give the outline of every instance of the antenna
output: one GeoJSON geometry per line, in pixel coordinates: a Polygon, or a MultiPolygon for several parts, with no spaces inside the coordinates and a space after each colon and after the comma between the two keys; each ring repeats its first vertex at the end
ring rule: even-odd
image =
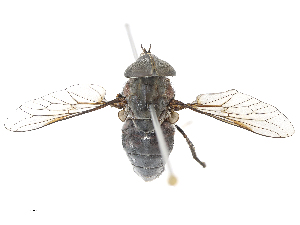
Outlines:
{"type": "Polygon", "coordinates": [[[151,117],[154,127],[156,135],[158,141],[159,147],[162,157],[163,161],[166,165],[168,167],[169,175],[169,181],[168,179],[169,184],[173,186],[177,183],[177,179],[174,174],[171,167],[170,163],[168,161],[168,156],[169,156],[168,152],[168,148],[164,138],[163,133],[161,128],[157,117],[156,112],[153,105],[151,104],[149,108],[150,109],[151,117]]]}
{"type": "Polygon", "coordinates": [[[135,60],[137,60],[138,56],[134,43],[131,33],[129,24],[125,24],[125,26],[128,36],[132,50],[135,60]]]}

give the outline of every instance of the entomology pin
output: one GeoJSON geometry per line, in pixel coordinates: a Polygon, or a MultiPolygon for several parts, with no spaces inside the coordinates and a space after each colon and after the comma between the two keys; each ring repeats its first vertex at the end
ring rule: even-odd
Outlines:
{"type": "MultiPolygon", "coordinates": [[[[118,117],[123,122],[122,135],[122,145],[127,154],[135,172],[146,181],[154,180],[162,174],[168,161],[168,157],[173,148],[175,128],[184,136],[195,160],[205,168],[206,164],[197,157],[194,145],[181,128],[175,124],[179,118],[177,111],[188,109],[214,118],[221,121],[267,137],[285,138],[293,135],[294,129],[288,118],[276,108],[253,97],[234,90],[217,93],[199,95],[194,102],[186,104],[175,99],[175,92],[171,85],[169,77],[175,76],[176,72],[172,66],[151,53],[151,47],[147,50],[141,46],[142,50],[141,56],[137,56],[128,24],[126,27],[136,61],[126,69],[124,75],[128,80],[121,93],[117,95],[115,99],[109,101],[105,100],[105,90],[99,85],[74,85],[63,90],[52,93],[25,103],[18,108],[13,116],[7,119],[5,126],[9,131],[21,132],[33,130],[40,128],[58,121],[64,120],[109,106],[119,109],[118,117]]],[[[172,172],[170,165],[168,165],[170,174],[169,183],[173,186],[176,182],[176,178],[172,172]]]]}

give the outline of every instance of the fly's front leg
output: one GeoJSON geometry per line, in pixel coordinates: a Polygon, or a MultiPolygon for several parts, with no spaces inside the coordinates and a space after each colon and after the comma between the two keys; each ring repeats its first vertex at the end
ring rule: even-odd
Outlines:
{"type": "Polygon", "coordinates": [[[200,161],[196,154],[194,145],[193,144],[184,132],[179,126],[175,125],[175,126],[177,129],[183,136],[186,140],[188,144],[191,151],[193,157],[199,164],[203,166],[204,169],[206,166],[205,162],[200,161]]]}

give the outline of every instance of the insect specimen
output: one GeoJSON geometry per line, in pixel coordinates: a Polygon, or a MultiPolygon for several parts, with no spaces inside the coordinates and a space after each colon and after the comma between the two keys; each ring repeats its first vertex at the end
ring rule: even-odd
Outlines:
{"type": "Polygon", "coordinates": [[[218,93],[198,95],[194,102],[186,104],[175,99],[175,95],[169,78],[176,75],[174,68],[168,63],[158,58],[150,52],[151,45],[148,51],[142,47],[143,51],[139,58],[126,69],[124,75],[128,80],[123,89],[122,93],[118,94],[114,100],[109,101],[105,100],[105,89],[97,85],[75,85],[22,104],[11,117],[7,119],[5,126],[9,131],[23,132],[37,129],[61,120],[67,119],[110,106],[119,109],[118,117],[124,124],[122,130],[122,145],[127,154],[135,172],[146,181],[155,180],[164,170],[165,162],[159,149],[159,145],[151,118],[150,108],[152,107],[157,117],[170,154],[173,148],[175,128],[185,137],[194,159],[204,167],[206,166],[204,162],[200,161],[196,154],[194,146],[182,129],[174,124],[179,120],[178,110],[189,109],[194,111],[264,136],[282,138],[291,136],[294,132],[293,126],[289,121],[278,109],[255,98],[234,90],[218,93]]]}

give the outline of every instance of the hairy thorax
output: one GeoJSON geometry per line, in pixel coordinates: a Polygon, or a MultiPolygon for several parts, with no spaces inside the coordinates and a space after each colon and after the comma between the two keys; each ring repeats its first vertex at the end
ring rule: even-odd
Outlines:
{"type": "Polygon", "coordinates": [[[151,76],[147,77],[130,78],[129,80],[125,85],[122,95],[126,98],[127,106],[125,110],[128,115],[127,119],[133,119],[135,124],[137,128],[145,132],[153,131],[153,126],[151,121],[151,117],[149,109],[149,105],[153,104],[157,115],[161,123],[166,120],[169,116],[168,106],[170,102],[175,97],[174,91],[168,78],[160,76],[151,76]]]}

